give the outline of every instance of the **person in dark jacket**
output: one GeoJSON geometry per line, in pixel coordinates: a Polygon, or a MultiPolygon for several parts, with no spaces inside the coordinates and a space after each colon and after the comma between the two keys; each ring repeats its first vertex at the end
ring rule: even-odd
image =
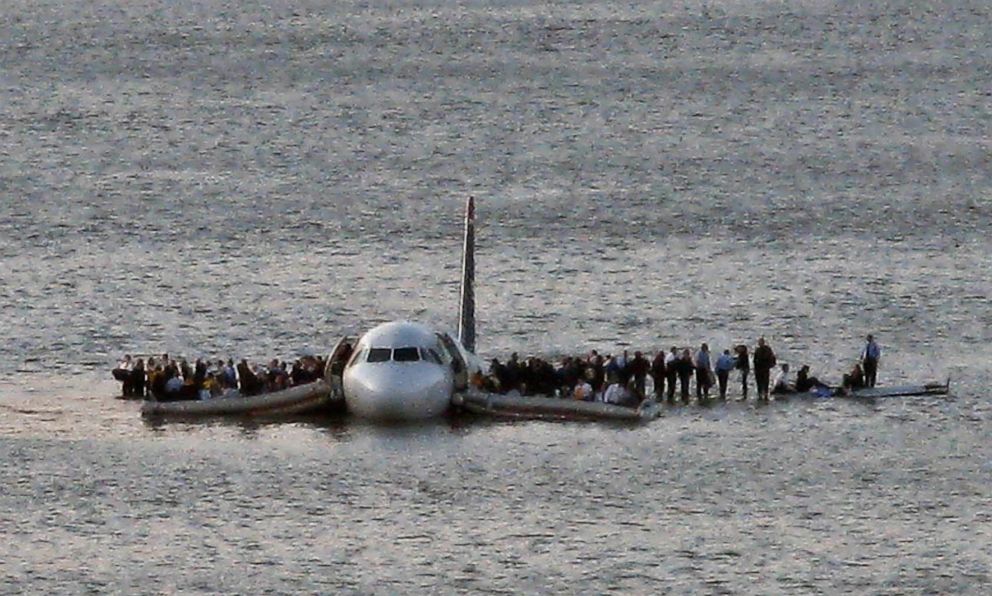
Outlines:
{"type": "Polygon", "coordinates": [[[666,356],[664,350],[659,350],[653,360],[651,365],[651,369],[650,373],[654,381],[654,388],[656,401],[661,402],[664,398],[665,382],[667,373],[665,364],[666,356]]]}
{"type": "Polygon", "coordinates": [[[828,392],[832,389],[816,377],[809,375],[810,367],[805,364],[798,370],[795,388],[797,392],[804,393],[813,390],[828,392]]]}
{"type": "Polygon", "coordinates": [[[650,362],[644,357],[640,351],[635,351],[634,358],[628,363],[628,368],[633,379],[636,392],[643,398],[645,394],[646,378],[650,369],[650,362]]]}
{"type": "Polygon", "coordinates": [[[240,382],[240,391],[243,396],[252,396],[261,392],[262,388],[262,383],[251,369],[245,359],[242,359],[237,368],[238,375],[240,382]]]}
{"type": "Polygon", "coordinates": [[[852,390],[865,388],[866,386],[864,374],[860,362],[855,364],[851,372],[847,374],[843,375],[843,380],[842,387],[845,392],[852,390]]]}
{"type": "Polygon", "coordinates": [[[206,363],[199,357],[195,362],[194,369],[193,384],[197,392],[201,389],[206,378],[207,368],[206,363]]]}
{"type": "Polygon", "coordinates": [[[698,400],[703,401],[709,399],[709,390],[712,386],[711,379],[712,370],[709,349],[707,344],[703,343],[695,358],[695,364],[697,395],[698,400]]]}
{"type": "Polygon", "coordinates": [[[770,387],[770,371],[776,366],[777,362],[775,354],[771,347],[767,345],[764,336],[758,339],[758,345],[755,350],[753,360],[755,375],[755,380],[759,399],[768,400],[770,387]]]}
{"type": "Polygon", "coordinates": [[[145,395],[145,385],[146,377],[144,361],[138,358],[130,374],[131,382],[132,395],[138,397],[143,398],[145,395]]]}
{"type": "Polygon", "coordinates": [[[600,394],[604,389],[606,375],[604,359],[599,353],[594,350],[589,358],[588,365],[592,372],[591,384],[595,393],[600,394]]]}

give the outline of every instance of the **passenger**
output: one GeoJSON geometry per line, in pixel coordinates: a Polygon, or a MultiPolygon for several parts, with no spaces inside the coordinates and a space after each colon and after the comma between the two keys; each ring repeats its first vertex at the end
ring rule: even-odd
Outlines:
{"type": "Polygon", "coordinates": [[[189,381],[193,379],[193,372],[186,359],[182,358],[179,365],[179,371],[181,372],[183,381],[189,381]]]}
{"type": "Polygon", "coordinates": [[[619,364],[619,358],[608,354],[605,366],[605,383],[608,385],[617,384],[620,380],[620,376],[621,368],[619,364]]]}
{"type": "Polygon", "coordinates": [[[591,385],[586,380],[582,380],[576,384],[573,394],[573,399],[580,401],[593,401],[594,397],[594,393],[591,385]]]}
{"type": "Polygon", "coordinates": [[[593,350],[588,364],[592,372],[591,384],[595,392],[599,394],[603,392],[605,388],[606,375],[604,358],[597,351],[593,350]]]}
{"type": "Polygon", "coordinates": [[[866,387],[864,374],[860,363],[856,363],[850,373],[844,375],[842,386],[846,393],[852,390],[861,389],[866,387]]]}
{"type": "Polygon", "coordinates": [[[651,367],[651,363],[645,358],[640,351],[635,351],[634,357],[628,364],[628,368],[634,384],[635,389],[642,397],[645,393],[646,385],[646,378],[651,367]]]}
{"type": "Polygon", "coordinates": [[[354,350],[353,346],[349,342],[345,342],[343,344],[337,360],[344,363],[348,362],[352,355],[354,350]]]}
{"type": "MultiPolygon", "coordinates": [[[[353,349],[349,342],[344,342],[334,356],[335,356],[334,360],[332,361],[330,373],[333,376],[338,377],[342,376],[345,368],[353,352],[353,349]]],[[[315,380],[319,376],[323,376],[323,369],[317,368],[317,375],[310,380],[315,380]]]]}
{"type": "Polygon", "coordinates": [[[652,361],[650,373],[653,379],[654,383],[655,400],[659,402],[663,401],[664,397],[665,383],[667,373],[666,368],[666,355],[664,350],[659,350],[652,361]]]}
{"type": "Polygon", "coordinates": [[[521,363],[519,369],[518,387],[520,394],[524,396],[531,395],[534,391],[534,386],[530,371],[530,359],[524,359],[521,363]]]}
{"type": "Polygon", "coordinates": [[[876,383],[878,365],[881,353],[881,349],[870,333],[866,338],[866,344],[861,356],[862,364],[865,380],[865,387],[875,387],[876,383]]]}
{"type": "Polygon", "coordinates": [[[735,349],[736,355],[735,364],[735,368],[741,372],[742,400],[746,400],[748,393],[748,378],[750,370],[750,366],[748,350],[747,346],[742,344],[737,346],[735,349]]]}
{"type": "Polygon", "coordinates": [[[777,394],[789,394],[795,392],[795,385],[789,381],[789,365],[786,363],[782,363],[780,367],[780,371],[777,373],[772,386],[771,392],[777,394]]]}
{"type": "Polygon", "coordinates": [[[675,366],[679,379],[681,394],[681,399],[684,404],[688,404],[690,400],[690,395],[689,391],[690,381],[694,371],[694,366],[691,353],[689,349],[684,349],[680,357],[675,361],[675,366]]]}
{"type": "Polygon", "coordinates": [[[614,383],[609,385],[605,391],[603,399],[605,403],[616,405],[622,405],[630,399],[629,392],[625,386],[618,383],[614,383]]]}
{"type": "Polygon", "coordinates": [[[240,392],[245,396],[252,396],[261,392],[263,385],[253,370],[249,366],[246,359],[242,359],[237,367],[237,371],[240,382],[240,392]]]}
{"type": "Polygon", "coordinates": [[[145,390],[146,378],[145,367],[143,359],[139,358],[135,363],[134,367],[131,371],[130,375],[132,395],[143,398],[145,395],[145,390]]]}
{"type": "Polygon", "coordinates": [[[623,350],[621,356],[618,357],[616,363],[618,370],[618,382],[626,386],[629,382],[632,376],[632,372],[630,368],[631,359],[630,358],[627,350],[623,350]]]}
{"type": "Polygon", "coordinates": [[[753,361],[754,361],[755,379],[758,394],[758,398],[767,401],[769,398],[770,382],[770,372],[775,366],[777,362],[775,354],[771,347],[767,345],[764,336],[758,339],[758,346],[755,351],[753,361]]]}
{"type": "Polygon", "coordinates": [[[520,374],[520,365],[517,352],[513,352],[510,359],[506,364],[506,379],[505,390],[509,392],[518,388],[520,374]]]}
{"type": "Polygon", "coordinates": [[[572,395],[576,386],[580,379],[580,371],[575,359],[570,356],[566,356],[562,361],[561,369],[559,373],[559,377],[563,388],[563,395],[572,395]]]}
{"type": "Polygon", "coordinates": [[[112,370],[112,376],[122,384],[121,393],[123,397],[127,397],[131,396],[133,392],[132,388],[131,373],[133,366],[131,355],[127,354],[118,363],[116,368],[112,370]]]}
{"type": "Polygon", "coordinates": [[[212,376],[209,376],[205,378],[202,389],[200,391],[200,399],[202,400],[209,399],[220,396],[223,392],[220,381],[216,375],[212,376]]]}
{"type": "Polygon", "coordinates": [[[225,363],[222,359],[218,359],[211,367],[208,371],[208,375],[214,378],[219,385],[222,391],[226,386],[225,363]]]}
{"type": "Polygon", "coordinates": [[[198,358],[195,362],[193,381],[193,385],[197,390],[201,389],[203,384],[206,379],[207,368],[202,359],[198,358]]]}
{"type": "MultiPolygon", "coordinates": [[[[157,400],[165,400],[165,385],[167,381],[166,371],[161,364],[158,364],[149,375],[148,382],[152,396],[157,400]]],[[[171,372],[172,368],[170,365],[169,369],[171,372]]]]}
{"type": "Polygon", "coordinates": [[[295,359],[289,373],[289,381],[291,385],[296,386],[307,383],[309,380],[307,373],[304,369],[301,359],[295,359]]]}
{"type": "Polygon", "coordinates": [[[625,407],[636,408],[640,405],[644,398],[643,392],[639,392],[633,379],[631,379],[627,386],[626,392],[619,404],[620,405],[625,407]]]}
{"type": "Polygon", "coordinates": [[[184,384],[182,379],[176,374],[176,369],[171,366],[167,373],[167,379],[165,385],[165,393],[168,401],[172,401],[181,400],[183,397],[183,388],[184,384]]]}
{"type": "Polygon", "coordinates": [[[231,389],[237,389],[238,383],[237,374],[233,359],[229,358],[224,368],[224,379],[226,388],[231,389]]]}
{"type": "Polygon", "coordinates": [[[677,363],[679,359],[677,348],[673,345],[665,359],[667,388],[667,398],[669,403],[674,403],[675,399],[676,384],[678,376],[678,370],[677,363]]]}
{"type": "Polygon", "coordinates": [[[270,391],[279,391],[285,389],[289,384],[289,377],[285,361],[281,361],[277,359],[273,359],[270,365],[268,378],[269,382],[270,391]]]}
{"type": "Polygon", "coordinates": [[[489,376],[492,381],[492,385],[496,392],[503,393],[507,384],[506,372],[504,367],[497,358],[493,358],[490,363],[489,372],[489,376]]]}
{"type": "MultiPolygon", "coordinates": [[[[554,397],[556,391],[562,387],[562,376],[551,363],[546,360],[538,359],[537,369],[535,373],[539,385],[538,390],[541,394],[550,397],[554,397]]],[[[593,393],[597,388],[593,387],[593,393]]]]}
{"type": "Polygon", "coordinates": [[[704,400],[709,400],[709,390],[712,385],[711,374],[712,376],[711,364],[708,345],[703,343],[695,358],[696,387],[697,399],[704,400]]]}
{"type": "Polygon", "coordinates": [[[802,393],[813,391],[828,393],[833,389],[819,380],[815,377],[809,377],[810,366],[804,364],[798,372],[795,387],[796,391],[802,393]]]}
{"type": "Polygon", "coordinates": [[[719,394],[721,401],[726,399],[729,377],[730,373],[736,366],[735,360],[731,355],[730,349],[726,349],[716,362],[716,374],[719,386],[719,394]]]}

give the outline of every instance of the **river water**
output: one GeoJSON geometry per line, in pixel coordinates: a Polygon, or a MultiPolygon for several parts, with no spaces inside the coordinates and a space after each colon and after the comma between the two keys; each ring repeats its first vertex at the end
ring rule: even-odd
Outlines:
{"type": "Polygon", "coordinates": [[[990,165],[992,10],[986,2],[695,1],[624,3],[448,2],[64,2],[11,0],[0,14],[0,454],[0,592],[267,592],[988,593],[992,568],[992,439],[987,381],[992,371],[992,171],[990,165]],[[336,418],[277,423],[145,423],[135,403],[116,400],[108,369],[122,352],[264,359],[327,350],[337,338],[398,317],[456,326],[461,210],[467,195],[478,197],[479,351],[483,357],[667,347],[707,341],[717,349],[766,336],[781,358],[836,383],[871,331],[883,344],[881,384],[953,378],[952,395],[870,401],[810,400],[675,407],[647,427],[452,420],[422,426],[379,427],[336,418]]]}

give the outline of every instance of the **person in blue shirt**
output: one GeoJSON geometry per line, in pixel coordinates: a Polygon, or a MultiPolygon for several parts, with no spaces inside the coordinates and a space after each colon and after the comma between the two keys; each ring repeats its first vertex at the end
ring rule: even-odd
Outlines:
{"type": "Polygon", "coordinates": [[[719,395],[721,400],[726,400],[727,388],[730,373],[736,366],[736,361],[728,348],[717,360],[715,367],[719,386],[719,395]]]}
{"type": "Polygon", "coordinates": [[[881,348],[874,339],[873,335],[869,334],[866,339],[867,343],[862,352],[861,358],[862,368],[864,374],[865,386],[870,387],[875,387],[876,383],[878,364],[881,353],[881,348]]]}

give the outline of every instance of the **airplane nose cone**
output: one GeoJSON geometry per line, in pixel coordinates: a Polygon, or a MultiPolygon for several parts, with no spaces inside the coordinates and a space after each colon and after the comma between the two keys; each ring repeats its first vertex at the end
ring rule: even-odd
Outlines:
{"type": "Polygon", "coordinates": [[[364,418],[403,420],[421,419],[439,416],[446,411],[450,403],[452,388],[451,380],[442,367],[429,363],[420,362],[416,363],[396,363],[364,364],[356,366],[345,375],[344,384],[346,404],[351,412],[364,418]]]}

